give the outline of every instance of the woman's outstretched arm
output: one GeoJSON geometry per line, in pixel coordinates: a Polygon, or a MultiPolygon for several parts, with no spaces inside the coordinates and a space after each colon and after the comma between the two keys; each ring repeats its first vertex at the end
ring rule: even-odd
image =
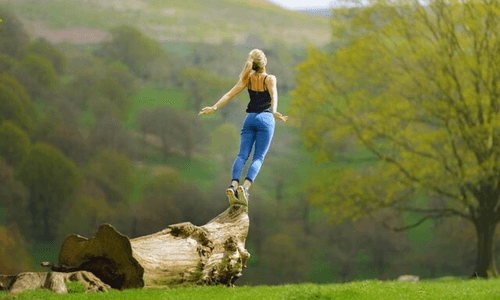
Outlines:
{"type": "Polygon", "coordinates": [[[210,107],[206,107],[202,109],[199,113],[199,115],[208,115],[212,114],[218,109],[224,106],[229,102],[236,96],[239,94],[246,88],[247,84],[244,83],[240,80],[233,88],[218,100],[216,104],[210,107]]]}
{"type": "Polygon", "coordinates": [[[266,82],[266,85],[269,91],[271,98],[271,110],[275,118],[276,118],[282,121],[287,121],[288,117],[289,116],[284,116],[280,113],[277,111],[278,101],[277,80],[275,76],[271,75],[267,77],[270,79],[266,82]]]}

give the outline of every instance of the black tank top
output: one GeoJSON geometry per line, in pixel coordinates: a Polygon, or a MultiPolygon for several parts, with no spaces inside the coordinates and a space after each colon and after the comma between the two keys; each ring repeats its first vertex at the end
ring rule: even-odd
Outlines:
{"type": "Polygon", "coordinates": [[[250,101],[245,112],[250,113],[260,113],[266,111],[270,112],[271,102],[271,97],[269,92],[265,84],[265,81],[268,75],[264,79],[263,83],[265,90],[263,91],[257,91],[251,90],[250,79],[248,85],[248,90],[250,98],[250,101]]]}

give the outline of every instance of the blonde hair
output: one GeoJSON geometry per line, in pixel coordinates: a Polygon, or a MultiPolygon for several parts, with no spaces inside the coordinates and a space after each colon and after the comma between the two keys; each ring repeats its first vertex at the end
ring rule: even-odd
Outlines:
{"type": "Polygon", "coordinates": [[[248,81],[249,77],[252,73],[253,72],[258,72],[264,69],[267,63],[267,59],[263,51],[262,51],[258,49],[253,49],[249,54],[248,60],[247,61],[239,77],[240,81],[244,82],[248,81]]]}

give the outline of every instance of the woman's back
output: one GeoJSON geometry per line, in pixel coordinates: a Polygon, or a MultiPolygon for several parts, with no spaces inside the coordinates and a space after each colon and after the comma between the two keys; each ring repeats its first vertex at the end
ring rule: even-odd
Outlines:
{"type": "Polygon", "coordinates": [[[266,84],[266,80],[269,74],[260,73],[250,75],[248,85],[248,89],[250,100],[246,110],[247,113],[258,113],[268,111],[271,106],[271,96],[268,90],[266,84]]]}

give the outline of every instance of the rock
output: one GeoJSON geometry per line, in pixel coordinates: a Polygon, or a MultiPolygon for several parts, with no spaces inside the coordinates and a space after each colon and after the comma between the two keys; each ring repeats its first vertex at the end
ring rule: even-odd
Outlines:
{"type": "Polygon", "coordinates": [[[86,292],[104,292],[111,288],[110,286],[104,283],[92,273],[85,271],[80,271],[69,273],[53,272],[26,272],[15,275],[0,275],[0,290],[7,290],[13,293],[19,293],[28,290],[33,290],[39,288],[45,288],[61,294],[69,292],[65,283],[69,281],[78,282],[82,284],[86,287],[86,292]]]}
{"type": "Polygon", "coordinates": [[[411,275],[402,275],[398,277],[397,281],[402,282],[416,283],[419,282],[419,276],[411,275]]]}

